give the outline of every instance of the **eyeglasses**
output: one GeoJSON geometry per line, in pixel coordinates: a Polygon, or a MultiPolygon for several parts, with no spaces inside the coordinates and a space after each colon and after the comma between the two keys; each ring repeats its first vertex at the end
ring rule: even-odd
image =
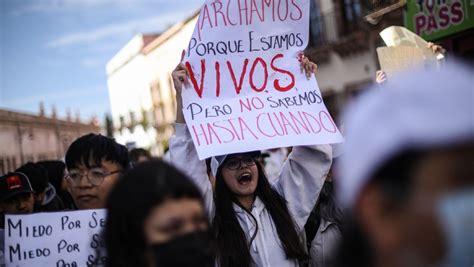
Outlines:
{"type": "Polygon", "coordinates": [[[230,159],[224,163],[224,167],[228,168],[226,169],[234,170],[239,169],[242,165],[242,163],[246,165],[247,166],[252,166],[256,164],[256,159],[252,157],[244,157],[242,158],[234,158],[230,159]]]}
{"type": "Polygon", "coordinates": [[[87,176],[88,180],[92,185],[97,186],[101,185],[106,177],[116,173],[119,173],[123,171],[119,170],[110,172],[107,172],[102,169],[98,168],[92,168],[94,169],[89,169],[87,172],[83,173],[74,170],[67,173],[65,177],[67,179],[75,186],[79,186],[81,182],[83,176],[87,176]]]}

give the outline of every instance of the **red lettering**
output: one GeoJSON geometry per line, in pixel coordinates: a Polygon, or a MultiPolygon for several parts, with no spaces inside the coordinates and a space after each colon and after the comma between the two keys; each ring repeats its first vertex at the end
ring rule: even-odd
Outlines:
{"type": "Polygon", "coordinates": [[[431,32],[432,30],[436,30],[437,28],[437,24],[434,16],[433,15],[429,15],[431,16],[428,16],[428,19],[427,32],[431,32]]]}
{"type": "Polygon", "coordinates": [[[319,117],[322,127],[327,131],[332,133],[336,133],[337,129],[337,128],[333,120],[332,120],[330,115],[325,111],[320,111],[319,113],[319,117]],[[331,125],[329,126],[332,126],[332,129],[328,129],[326,126],[325,122],[329,122],[331,125]]]}
{"type": "Polygon", "coordinates": [[[243,25],[243,21],[242,10],[245,16],[245,25],[248,25],[249,23],[248,17],[247,13],[248,9],[247,1],[244,1],[245,5],[242,9],[241,5],[241,1],[237,1],[238,4],[239,14],[240,21],[240,25],[243,25]]]}
{"type": "Polygon", "coordinates": [[[198,86],[195,76],[194,72],[190,63],[188,62],[185,63],[187,69],[191,79],[191,81],[196,92],[201,99],[204,87],[203,85],[204,83],[205,72],[206,70],[205,59],[201,59],[201,77],[200,86],[198,86]]]}
{"type": "Polygon", "coordinates": [[[225,140],[222,142],[226,143],[229,143],[235,140],[235,136],[233,132],[229,129],[225,127],[218,124],[218,122],[214,122],[213,125],[214,127],[225,130],[226,131],[229,133],[230,133],[231,137],[229,140],[225,140]]]}
{"type": "Polygon", "coordinates": [[[263,102],[260,98],[256,97],[252,97],[252,99],[246,98],[246,103],[241,99],[239,100],[240,106],[240,111],[242,114],[244,106],[247,111],[252,111],[253,107],[254,108],[258,110],[263,108],[264,107],[264,103],[263,102]],[[258,103],[258,107],[257,105],[258,103]]]}
{"type": "Polygon", "coordinates": [[[265,22],[265,6],[270,7],[271,4],[272,6],[272,20],[275,21],[275,2],[272,0],[268,0],[268,3],[267,0],[263,0],[262,3],[262,7],[263,19],[265,22]]]}
{"type": "Polygon", "coordinates": [[[451,14],[453,15],[451,18],[452,23],[457,24],[461,23],[463,21],[464,17],[464,15],[461,3],[460,2],[456,2],[452,4],[451,9],[451,14]]]}
{"type": "Polygon", "coordinates": [[[264,104],[262,100],[260,98],[256,97],[252,97],[251,101],[253,108],[258,109],[258,110],[264,108],[264,104]],[[258,105],[258,107],[256,103],[260,104],[258,105]]]}
{"type": "MultiPolygon", "coordinates": [[[[250,19],[250,24],[252,24],[253,17],[253,13],[257,13],[257,15],[262,23],[264,20],[264,16],[260,14],[260,13],[257,6],[256,0],[251,0],[251,4],[250,19]]],[[[263,8],[262,7],[262,12],[264,12],[263,8]]],[[[263,1],[262,4],[263,6],[263,1]]]]}
{"type": "Polygon", "coordinates": [[[278,123],[279,127],[282,131],[281,133],[278,132],[274,124],[273,125],[273,121],[269,114],[269,119],[272,126],[275,130],[275,131],[279,136],[283,136],[285,133],[285,131],[282,125],[282,124],[279,119],[276,115],[275,113],[272,113],[274,117],[278,123]]]}
{"type": "Polygon", "coordinates": [[[238,85],[237,83],[234,71],[230,62],[231,61],[227,61],[227,65],[233,82],[236,93],[239,94],[242,88],[244,78],[249,60],[247,59],[245,59],[243,69],[240,75],[239,81],[238,85]]]}
{"type": "Polygon", "coordinates": [[[244,135],[244,131],[246,130],[250,132],[254,137],[254,138],[258,140],[258,138],[255,134],[241,117],[239,117],[238,120],[241,132],[242,139],[245,139],[244,135]]]}
{"type": "Polygon", "coordinates": [[[241,139],[243,139],[243,137],[241,138],[238,134],[232,122],[232,119],[229,119],[228,121],[232,128],[232,129],[237,137],[237,138],[240,142],[241,139]]]}
{"type": "Polygon", "coordinates": [[[295,129],[293,126],[286,117],[283,113],[284,112],[280,112],[279,114],[281,118],[282,123],[285,129],[286,134],[288,134],[288,130],[287,126],[288,126],[296,133],[294,134],[299,134],[302,132],[298,129],[295,129]]]}
{"type": "Polygon", "coordinates": [[[230,5],[232,1],[228,1],[227,6],[226,15],[227,13],[227,18],[229,22],[229,24],[233,26],[237,25],[237,23],[232,22],[229,15],[230,14],[229,10],[230,12],[230,5]]]}
{"type": "Polygon", "coordinates": [[[415,29],[417,34],[420,35],[421,35],[423,28],[425,28],[426,24],[426,17],[425,19],[424,15],[419,15],[415,16],[415,29]]]}
{"type": "Polygon", "coordinates": [[[298,123],[307,133],[310,133],[310,131],[301,114],[301,112],[299,112],[298,111],[299,119],[290,111],[289,113],[290,117],[295,125],[298,127],[298,123]]]}
{"type": "Polygon", "coordinates": [[[220,64],[217,60],[215,63],[216,79],[216,97],[219,97],[220,93],[220,64]]]}
{"type": "Polygon", "coordinates": [[[247,111],[251,111],[252,109],[250,102],[251,101],[247,98],[245,99],[247,103],[246,102],[246,105],[242,99],[239,100],[240,106],[240,111],[241,113],[243,112],[243,108],[244,106],[247,111]]]}
{"type": "Polygon", "coordinates": [[[277,91],[284,92],[291,90],[294,87],[295,83],[295,79],[294,75],[290,72],[286,70],[281,69],[275,66],[275,62],[278,58],[282,58],[285,56],[282,54],[278,54],[276,55],[275,55],[271,62],[271,67],[274,71],[282,73],[287,75],[290,76],[291,82],[286,86],[282,86],[280,85],[280,81],[279,79],[275,79],[274,82],[274,87],[277,91]]]}
{"type": "Polygon", "coordinates": [[[212,4],[214,12],[215,24],[217,28],[218,24],[218,20],[217,15],[220,14],[224,22],[224,25],[227,26],[227,23],[225,14],[221,11],[223,6],[221,1],[214,1],[212,4]],[[218,9],[217,7],[216,9],[216,5],[219,5],[218,9]]]}
{"type": "Polygon", "coordinates": [[[276,136],[277,134],[276,135],[276,130],[272,122],[271,125],[275,131],[274,135],[271,135],[264,132],[260,126],[260,117],[263,115],[267,115],[267,116],[271,122],[270,115],[267,113],[262,113],[257,116],[257,128],[259,131],[261,133],[266,136],[271,138],[276,136]]]}
{"type": "Polygon", "coordinates": [[[283,0],[286,4],[286,7],[282,10],[286,13],[283,14],[285,14],[283,18],[282,17],[280,11],[281,13],[281,4],[282,0],[280,0],[278,2],[278,9],[277,7],[278,15],[278,19],[279,17],[280,21],[284,21],[286,20],[288,16],[289,8],[288,0],[283,0]]]}
{"type": "Polygon", "coordinates": [[[196,140],[198,144],[199,147],[201,144],[199,137],[199,136],[203,135],[205,139],[207,146],[209,143],[207,137],[205,133],[205,131],[202,124],[200,124],[201,130],[201,134],[198,134],[194,125],[192,127],[193,132],[196,140]]]}
{"type": "Polygon", "coordinates": [[[303,14],[301,9],[295,2],[295,0],[292,0],[291,2],[296,9],[297,9],[299,14],[298,17],[293,17],[293,13],[290,13],[290,18],[295,21],[299,20],[301,19],[303,14]]]}
{"type": "Polygon", "coordinates": [[[320,124],[316,118],[310,114],[305,112],[302,112],[304,117],[307,122],[307,123],[310,127],[312,132],[315,133],[319,133],[322,129],[320,124]],[[315,121],[319,128],[316,132],[313,127],[308,118],[308,117],[314,120],[315,121]]]}
{"type": "Polygon", "coordinates": [[[439,10],[439,26],[443,28],[447,27],[449,24],[449,20],[450,20],[448,12],[449,12],[449,10],[447,6],[441,6],[439,10]]]}
{"type": "Polygon", "coordinates": [[[201,25],[198,24],[198,36],[200,41],[201,39],[201,30],[202,30],[204,26],[205,21],[206,17],[210,28],[213,28],[212,23],[210,19],[209,12],[207,5],[204,5],[203,7],[200,15],[199,18],[201,21],[201,25]]]}
{"type": "Polygon", "coordinates": [[[257,92],[261,92],[261,91],[265,90],[267,84],[268,78],[268,74],[267,65],[265,61],[262,58],[258,57],[257,57],[252,66],[250,70],[250,85],[253,90],[257,92]],[[264,78],[262,86],[259,88],[255,85],[253,79],[255,71],[255,69],[258,63],[261,63],[264,73],[263,80],[264,78]]]}
{"type": "Polygon", "coordinates": [[[212,125],[208,123],[207,125],[209,136],[209,143],[207,144],[212,144],[213,142],[213,138],[212,140],[213,135],[215,136],[219,144],[223,144],[222,143],[219,137],[213,128],[212,125]]]}

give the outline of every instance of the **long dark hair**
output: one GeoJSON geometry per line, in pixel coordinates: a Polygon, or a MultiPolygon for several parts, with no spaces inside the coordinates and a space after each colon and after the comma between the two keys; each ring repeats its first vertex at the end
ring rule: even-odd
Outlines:
{"type": "MultiPolygon", "coordinates": [[[[216,237],[217,241],[219,267],[246,267],[252,265],[252,260],[250,252],[250,246],[256,236],[259,226],[256,220],[252,214],[242,206],[224,182],[220,169],[216,178],[215,201],[215,213],[212,230],[216,237]],[[253,219],[257,228],[248,242],[244,232],[239,223],[233,208],[233,203],[242,207],[253,219]]],[[[261,200],[270,214],[275,224],[279,238],[282,244],[287,258],[299,260],[304,260],[308,258],[303,246],[298,236],[295,225],[286,205],[285,199],[272,189],[263,170],[261,164],[257,161],[258,175],[258,181],[256,190],[256,194],[261,200]]]]}
{"type": "Polygon", "coordinates": [[[109,196],[106,205],[108,214],[106,227],[104,236],[106,245],[108,259],[107,266],[119,267],[132,266],[146,266],[145,252],[147,247],[144,234],[144,223],[151,209],[159,205],[164,201],[168,199],[174,199],[189,198],[198,200],[203,204],[202,198],[198,188],[183,174],[171,166],[158,160],[154,160],[142,163],[124,175],[117,183],[114,187],[109,196]]]}
{"type": "Polygon", "coordinates": [[[323,219],[327,221],[334,222],[338,227],[342,227],[343,221],[343,213],[339,206],[335,197],[333,183],[326,181],[324,184],[319,196],[315,212],[323,219]]]}

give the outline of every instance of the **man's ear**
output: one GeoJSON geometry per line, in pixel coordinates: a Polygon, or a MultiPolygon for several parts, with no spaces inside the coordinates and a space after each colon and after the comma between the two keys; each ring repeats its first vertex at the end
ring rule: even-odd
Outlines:
{"type": "Polygon", "coordinates": [[[395,207],[383,193],[377,185],[370,184],[363,189],[356,205],[356,215],[361,225],[362,229],[367,235],[369,237],[369,241],[376,251],[374,253],[382,253],[379,255],[383,255],[397,249],[400,244],[403,233],[401,233],[403,228],[401,224],[403,216],[402,211],[395,207]]]}

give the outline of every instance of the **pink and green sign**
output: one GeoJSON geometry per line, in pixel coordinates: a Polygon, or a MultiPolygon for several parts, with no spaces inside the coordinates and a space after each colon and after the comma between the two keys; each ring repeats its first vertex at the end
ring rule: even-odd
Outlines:
{"type": "Polygon", "coordinates": [[[474,1],[470,0],[409,0],[407,3],[407,9],[405,15],[405,23],[406,27],[422,37],[424,39],[429,41],[438,39],[469,29],[474,28],[474,1]]]}

